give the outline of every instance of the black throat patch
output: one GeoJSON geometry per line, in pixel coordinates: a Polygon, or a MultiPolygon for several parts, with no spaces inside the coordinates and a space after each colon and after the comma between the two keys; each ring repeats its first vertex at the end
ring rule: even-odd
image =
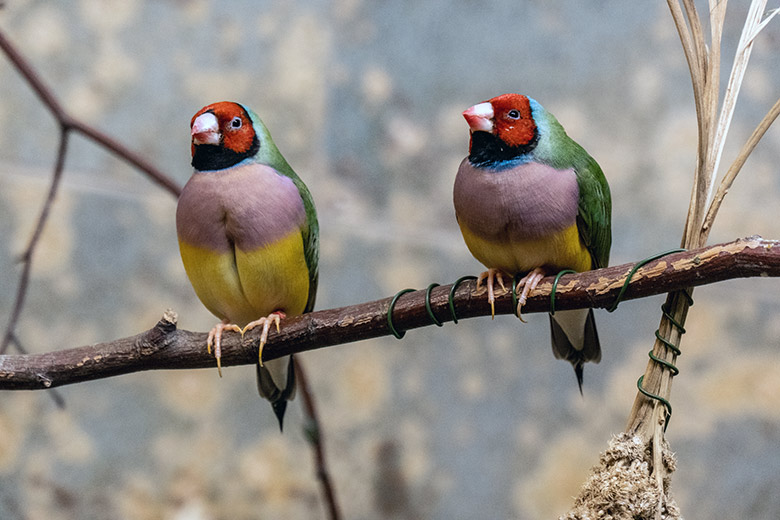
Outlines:
{"type": "Polygon", "coordinates": [[[483,167],[495,166],[506,161],[510,161],[530,152],[538,145],[538,130],[535,130],[533,139],[525,145],[513,146],[508,145],[496,136],[491,133],[481,131],[473,132],[471,136],[471,147],[468,159],[474,166],[483,167]]]}
{"type": "Polygon", "coordinates": [[[252,144],[246,152],[239,153],[219,145],[210,145],[208,144],[196,145],[191,164],[196,170],[201,171],[219,170],[231,167],[249,157],[255,156],[260,147],[260,142],[255,134],[252,144]]]}

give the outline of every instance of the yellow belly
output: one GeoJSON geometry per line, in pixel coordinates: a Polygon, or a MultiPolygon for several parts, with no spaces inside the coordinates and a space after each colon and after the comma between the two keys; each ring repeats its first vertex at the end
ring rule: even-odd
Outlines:
{"type": "Polygon", "coordinates": [[[501,269],[511,274],[532,270],[537,267],[545,266],[555,269],[572,269],[579,272],[590,270],[592,262],[590,254],[580,239],[576,224],[544,238],[514,242],[495,242],[483,239],[471,232],[468,228],[461,224],[460,228],[466,244],[473,256],[487,267],[501,269]]]}
{"type": "Polygon", "coordinates": [[[199,299],[215,315],[240,326],[278,310],[290,315],[302,314],[308,300],[309,274],[304,255],[301,233],[296,231],[275,242],[251,251],[236,250],[235,256],[229,252],[221,253],[198,247],[180,241],[180,250],[185,270],[199,299]]]}

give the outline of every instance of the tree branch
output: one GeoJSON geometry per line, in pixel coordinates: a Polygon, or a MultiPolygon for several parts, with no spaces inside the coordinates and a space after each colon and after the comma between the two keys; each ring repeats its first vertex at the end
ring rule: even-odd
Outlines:
{"type": "Polygon", "coordinates": [[[65,132],[73,130],[94,141],[128,163],[175,196],[179,194],[181,189],[178,184],[148,161],[140,154],[132,151],[106,134],[76,118],[72,117],[62,106],[51,88],[45,84],[38,74],[7,38],[0,30],[0,48],[57,121],[65,132]]]}
{"type": "MultiPolygon", "coordinates": [[[[169,369],[214,368],[216,362],[205,350],[206,334],[176,329],[176,314],[168,310],[155,327],[138,335],[100,344],[40,354],[0,356],[0,389],[11,390],[49,388],[146,370],[169,369]]],[[[729,279],[762,276],[780,276],[780,241],[767,240],[755,236],[687,252],[675,253],[647,263],[636,271],[621,300],[636,299],[729,279]]],[[[323,310],[286,319],[280,332],[272,331],[264,351],[264,359],[268,360],[295,353],[389,335],[387,313],[391,298],[339,308],[323,310]]],[[[559,280],[556,297],[556,309],[561,310],[588,307],[606,308],[613,304],[634,264],[622,265],[565,276],[559,280]]],[[[425,306],[425,289],[400,296],[394,309],[393,322],[400,331],[433,324],[425,306]]],[[[228,333],[223,340],[222,365],[226,366],[256,363],[258,331],[249,331],[242,342],[238,335],[228,333]]],[[[490,310],[484,295],[475,294],[475,281],[462,282],[455,292],[454,301],[458,319],[489,315],[490,310]]],[[[550,293],[554,277],[545,277],[523,308],[524,313],[550,311],[550,293]]],[[[449,305],[450,284],[432,289],[430,301],[432,313],[442,322],[452,321],[449,305]]],[[[513,310],[511,294],[502,294],[496,301],[496,314],[512,314],[513,310]]]]}
{"type": "Polygon", "coordinates": [[[342,517],[326,460],[324,442],[314,398],[311,392],[306,373],[301,362],[297,360],[295,364],[296,376],[299,390],[302,396],[303,407],[307,420],[304,431],[312,449],[316,474],[321,486],[321,490],[327,511],[329,520],[340,520],[342,517]]]}
{"type": "Polygon", "coordinates": [[[16,325],[23,309],[26,298],[32,264],[32,257],[41,236],[50,212],[51,207],[56,196],[61,179],[67,152],[68,138],[68,132],[61,130],[59,146],[51,183],[46,199],[40,213],[30,240],[21,258],[22,267],[13,308],[10,314],[8,322],[0,344],[0,354],[4,354],[15,334],[16,325]]]}
{"type": "Polygon", "coordinates": [[[60,125],[60,142],[49,190],[28,246],[22,256],[23,267],[20,276],[14,306],[0,343],[0,354],[4,354],[15,333],[15,327],[23,308],[27,290],[33,255],[46,222],[61,180],[67,153],[67,147],[70,131],[77,131],[111,152],[145,174],[159,185],[175,196],[180,193],[180,186],[155,167],[142,156],[130,150],[116,140],[68,114],[59,102],[52,89],[47,86],[29,63],[0,30],[0,48],[60,125]]]}
{"type": "MultiPolygon", "coordinates": [[[[69,115],[59,102],[52,89],[47,86],[29,63],[0,30],[0,48],[57,121],[60,132],[60,144],[49,190],[28,246],[22,256],[23,265],[13,309],[0,343],[0,359],[10,344],[14,344],[25,358],[26,354],[15,333],[16,324],[23,309],[26,296],[33,255],[44,227],[59,186],[67,153],[68,138],[71,131],[78,132],[136,168],[176,198],[182,189],[174,181],[159,170],[143,156],[131,150],[110,136],[69,115]]],[[[338,520],[340,515],[326,465],[322,443],[319,438],[313,444],[318,478],[322,484],[323,494],[331,520],[338,520]]],[[[156,327],[144,335],[144,340],[136,344],[141,354],[145,345],[155,344],[161,340],[164,345],[166,335],[175,330],[175,315],[166,314],[156,327]]],[[[299,388],[304,397],[305,410],[312,430],[320,432],[315,404],[299,360],[299,388]]],[[[45,388],[52,386],[52,379],[46,373],[38,373],[33,377],[45,388]]],[[[125,360],[130,359],[132,364],[134,358],[115,358],[110,353],[112,366],[121,367],[125,360]]],[[[58,407],[64,407],[64,402],[60,394],[53,390],[51,395],[58,407]]],[[[106,377],[106,375],[96,375],[88,378],[106,377]]],[[[54,354],[55,365],[59,356],[54,354]]],[[[92,362],[101,358],[91,357],[92,362]]]]}

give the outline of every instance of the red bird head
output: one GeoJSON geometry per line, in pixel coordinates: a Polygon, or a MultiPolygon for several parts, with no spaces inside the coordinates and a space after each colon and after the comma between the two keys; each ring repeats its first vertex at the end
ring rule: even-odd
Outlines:
{"type": "Polygon", "coordinates": [[[510,147],[528,146],[536,139],[536,124],[533,117],[528,96],[516,94],[505,94],[493,98],[488,101],[475,105],[463,112],[471,131],[473,144],[473,132],[488,132],[510,147]]]}
{"type": "Polygon", "coordinates": [[[240,104],[233,102],[217,102],[204,107],[195,114],[191,121],[191,148],[194,167],[199,170],[209,170],[220,169],[231,166],[246,158],[254,155],[259,148],[259,141],[254,128],[252,119],[247,109],[240,104]]]}
{"type": "Polygon", "coordinates": [[[210,145],[221,146],[239,154],[246,153],[252,146],[255,134],[251,119],[246,109],[238,103],[230,102],[217,102],[204,107],[194,115],[191,121],[192,153],[195,154],[195,147],[201,145],[210,145]]]}

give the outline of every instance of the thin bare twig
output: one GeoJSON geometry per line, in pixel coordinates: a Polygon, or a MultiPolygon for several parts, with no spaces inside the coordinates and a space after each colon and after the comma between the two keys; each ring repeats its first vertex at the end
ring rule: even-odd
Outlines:
{"type": "MultiPolygon", "coordinates": [[[[28,355],[15,334],[17,323],[23,309],[28,287],[33,255],[45,225],[59,186],[67,153],[67,144],[70,131],[78,132],[114,154],[145,174],[165,190],[177,197],[181,190],[177,183],[164,174],[142,156],[126,147],[118,141],[89,125],[71,116],[64,110],[53,92],[41,79],[29,63],[0,31],[0,47],[22,76],[59,123],[60,129],[60,145],[49,191],[27,248],[22,256],[23,265],[14,305],[0,345],[0,355],[4,354],[9,344],[13,344],[22,355],[28,355]]],[[[323,492],[332,520],[336,520],[340,518],[325,459],[322,443],[318,441],[313,447],[317,464],[317,475],[322,484],[323,492]]],[[[303,371],[298,364],[300,371],[299,387],[304,397],[304,403],[313,431],[321,432],[314,401],[303,371]]],[[[53,390],[50,394],[60,408],[64,407],[64,400],[59,392],[53,390]]],[[[45,376],[38,376],[45,386],[45,376]]]]}
{"type": "Polygon", "coordinates": [[[25,302],[34,252],[41,236],[60,183],[67,151],[68,139],[68,132],[61,128],[59,147],[49,191],[29,242],[21,258],[22,268],[17,289],[15,301],[0,346],[0,354],[4,354],[15,333],[16,325],[20,316],[25,302]]]}
{"type": "Polygon", "coordinates": [[[307,417],[308,424],[304,427],[307,438],[311,444],[314,457],[316,475],[321,485],[329,520],[340,520],[341,515],[330,476],[326,459],[323,438],[314,397],[310,389],[307,376],[300,359],[298,359],[295,365],[298,387],[302,397],[304,411],[307,417]]]}
{"type": "Polygon", "coordinates": [[[173,180],[164,174],[153,165],[140,154],[133,151],[126,147],[118,141],[81,121],[70,118],[68,120],[68,127],[84,135],[126,162],[136,169],[142,172],[153,181],[175,197],[178,197],[181,191],[181,187],[173,180]]]}
{"type": "Polygon", "coordinates": [[[112,152],[119,158],[125,161],[175,196],[179,194],[181,189],[178,184],[149,162],[140,155],[130,150],[109,136],[80,120],[69,115],[62,106],[51,88],[44,83],[38,74],[4,34],[0,30],[0,47],[18,71],[65,131],[73,130],[78,132],[112,152]]]}
{"type": "Polygon", "coordinates": [[[54,95],[52,90],[45,85],[38,74],[35,72],[29,63],[17,50],[6,37],[4,33],[0,29],[0,47],[17,70],[23,77],[36,94],[40,100],[49,110],[56,119],[61,122],[67,115],[54,95]]]}
{"type": "Polygon", "coordinates": [[[76,131],[91,139],[144,173],[158,184],[177,197],[180,191],[177,184],[138,154],[133,152],[117,141],[83,122],[70,116],[62,107],[52,89],[47,86],[28,62],[0,30],[0,48],[58,122],[60,127],[60,142],[51,182],[48,193],[27,248],[22,255],[22,266],[14,304],[0,344],[0,354],[6,353],[25,303],[33,256],[60,184],[67,152],[67,146],[70,131],[76,131]]]}

